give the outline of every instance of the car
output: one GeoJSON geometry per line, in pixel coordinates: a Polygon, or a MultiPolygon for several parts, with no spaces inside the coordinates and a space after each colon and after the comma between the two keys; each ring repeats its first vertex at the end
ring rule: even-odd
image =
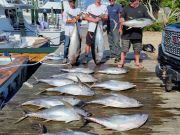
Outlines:
{"type": "Polygon", "coordinates": [[[156,67],[156,74],[163,82],[163,86],[165,90],[165,91],[169,92],[175,88],[177,88],[177,90],[180,90],[180,23],[174,23],[176,24],[171,24],[166,26],[162,34],[162,41],[158,49],[158,63],[156,67]]]}

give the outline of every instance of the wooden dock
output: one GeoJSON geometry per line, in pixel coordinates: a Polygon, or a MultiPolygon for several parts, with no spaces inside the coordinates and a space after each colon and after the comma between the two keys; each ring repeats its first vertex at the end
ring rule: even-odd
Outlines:
{"type": "MultiPolygon", "coordinates": [[[[149,118],[147,122],[140,128],[124,132],[124,134],[133,135],[148,135],[152,134],[156,135],[176,135],[172,133],[180,134],[180,132],[178,129],[179,125],[171,126],[170,127],[162,126],[164,124],[164,120],[168,121],[173,119],[174,117],[174,121],[178,121],[175,118],[179,115],[168,110],[177,109],[172,106],[164,107],[166,99],[163,98],[164,92],[160,86],[161,82],[156,76],[154,72],[150,72],[146,70],[130,69],[129,67],[125,67],[129,69],[129,73],[122,75],[104,75],[95,73],[94,76],[100,81],[112,79],[123,81],[128,81],[136,84],[137,88],[126,91],[120,92],[116,92],[122,94],[135,98],[141,102],[144,106],[140,108],[126,109],[121,109],[111,108],[107,107],[105,108],[99,105],[89,105],[84,108],[96,116],[110,116],[116,114],[124,114],[145,113],[149,114],[149,118]],[[162,127],[166,129],[162,132],[162,127]]],[[[90,123],[86,126],[79,130],[79,128],[82,124],[82,122],[69,123],[57,122],[49,121],[51,122],[45,122],[41,119],[28,118],[18,124],[14,124],[17,120],[25,115],[23,110],[30,111],[36,111],[37,108],[31,107],[20,107],[19,105],[26,101],[33,99],[49,96],[47,93],[36,95],[37,93],[42,91],[46,88],[50,87],[49,85],[41,83],[37,83],[32,89],[24,85],[13,98],[4,108],[0,113],[0,135],[36,135],[41,133],[42,129],[39,123],[45,125],[48,131],[53,133],[70,129],[75,130],[88,131],[104,135],[108,134],[113,135],[120,135],[121,133],[110,130],[106,130],[99,125],[94,123],[90,123]]],[[[54,74],[60,74],[60,68],[64,68],[61,66],[51,66],[43,65],[33,74],[38,78],[47,78],[54,74]]],[[[96,91],[96,95],[92,97],[84,97],[79,96],[77,97],[85,101],[99,97],[106,93],[110,93],[110,91],[98,89],[93,89],[96,91]]],[[[88,67],[95,69],[96,71],[100,68],[110,66],[114,65],[104,64],[100,66],[95,66],[91,61],[88,67]]],[[[36,80],[32,77],[27,81],[32,84],[36,80]]],[[[178,95],[176,98],[178,99],[178,95]]]]}

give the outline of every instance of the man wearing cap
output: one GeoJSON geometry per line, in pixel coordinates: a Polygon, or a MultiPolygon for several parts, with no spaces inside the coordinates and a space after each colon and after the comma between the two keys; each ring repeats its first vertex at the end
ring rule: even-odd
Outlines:
{"type": "MultiPolygon", "coordinates": [[[[64,58],[63,63],[67,63],[68,61],[68,51],[70,43],[70,37],[72,33],[74,26],[75,23],[79,21],[80,17],[80,15],[79,17],[81,11],[80,10],[80,9],[75,7],[75,4],[76,0],[69,0],[69,2],[70,8],[65,10],[63,14],[63,21],[65,25],[64,28],[65,32],[65,36],[64,51],[64,58]]],[[[80,27],[79,23],[77,23],[78,25],[78,29],[80,29],[80,27]]]]}
{"type": "MultiPolygon", "coordinates": [[[[133,48],[135,56],[135,66],[140,69],[143,68],[143,65],[140,64],[140,53],[142,49],[142,29],[140,28],[129,28],[125,26],[123,26],[122,35],[122,45],[121,56],[121,60],[119,64],[118,63],[118,67],[123,67],[125,62],[125,58],[126,54],[129,50],[131,43],[133,46],[133,48]]],[[[129,5],[124,8],[121,15],[121,22],[122,26],[124,21],[141,18],[151,18],[148,13],[146,7],[140,3],[140,0],[130,0],[130,1],[129,5]]]]}
{"type": "Polygon", "coordinates": [[[119,31],[120,21],[120,15],[122,11],[122,6],[118,4],[114,3],[117,1],[115,0],[109,0],[110,5],[107,7],[108,11],[108,16],[107,27],[107,31],[109,46],[111,54],[111,58],[115,58],[115,63],[119,61],[120,59],[121,48],[120,45],[119,41],[120,37],[119,31]]]}
{"type": "Polygon", "coordinates": [[[94,45],[95,41],[95,31],[97,23],[99,23],[100,27],[102,27],[102,22],[106,20],[107,20],[107,8],[106,6],[101,4],[101,0],[96,0],[94,4],[89,5],[87,8],[87,14],[86,14],[84,19],[88,21],[88,31],[86,37],[86,42],[85,53],[85,57],[83,62],[84,64],[88,63],[88,55],[90,51],[91,46],[94,45]]]}

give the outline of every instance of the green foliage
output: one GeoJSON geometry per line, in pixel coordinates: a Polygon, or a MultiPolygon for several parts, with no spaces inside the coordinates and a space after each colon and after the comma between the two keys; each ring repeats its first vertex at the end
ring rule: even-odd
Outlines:
{"type": "MultiPolygon", "coordinates": [[[[158,22],[156,22],[151,25],[144,28],[143,31],[162,31],[164,27],[164,23],[162,22],[156,21],[158,22]]],[[[177,22],[175,17],[173,17],[169,19],[167,25],[169,24],[176,23],[177,22]]]]}
{"type": "Polygon", "coordinates": [[[150,26],[145,27],[143,30],[146,31],[162,31],[164,27],[164,24],[161,22],[156,22],[150,26]]]}
{"type": "Polygon", "coordinates": [[[124,6],[128,5],[128,0],[116,0],[118,4],[120,4],[124,6]]]}
{"type": "Polygon", "coordinates": [[[176,22],[176,17],[173,17],[169,18],[167,25],[168,24],[176,23],[177,21],[176,22]]]}

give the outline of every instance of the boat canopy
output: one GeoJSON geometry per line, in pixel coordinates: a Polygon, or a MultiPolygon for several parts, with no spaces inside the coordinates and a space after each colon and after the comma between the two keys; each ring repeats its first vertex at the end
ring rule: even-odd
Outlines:
{"type": "Polygon", "coordinates": [[[14,7],[14,5],[9,3],[5,0],[0,0],[0,7],[6,8],[10,8],[14,7]]]}

